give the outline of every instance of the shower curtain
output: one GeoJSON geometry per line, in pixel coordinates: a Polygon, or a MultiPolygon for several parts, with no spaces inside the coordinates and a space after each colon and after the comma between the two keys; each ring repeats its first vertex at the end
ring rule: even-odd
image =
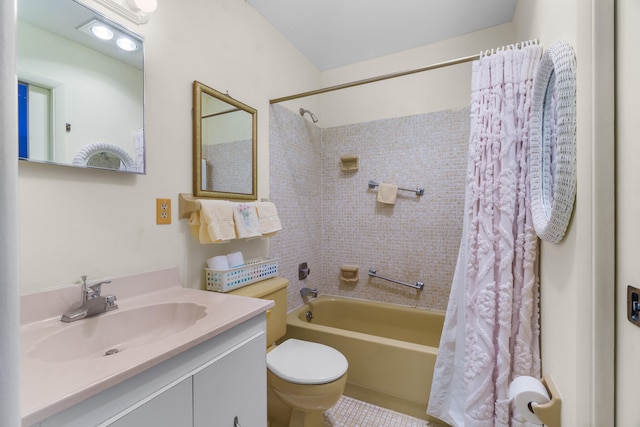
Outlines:
{"type": "Polygon", "coordinates": [[[539,45],[528,45],[521,48],[502,49],[473,63],[470,136],[463,233],[434,374],[427,413],[457,427],[531,426],[511,409],[508,397],[508,386],[515,377],[523,375],[540,377],[538,292],[538,241],[532,225],[528,178],[528,140],[533,78],[543,50],[539,45]]]}

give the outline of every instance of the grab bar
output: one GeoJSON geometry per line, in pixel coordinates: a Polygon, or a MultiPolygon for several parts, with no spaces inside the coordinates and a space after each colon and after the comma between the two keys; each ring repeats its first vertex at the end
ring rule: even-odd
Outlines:
{"type": "MultiPolygon", "coordinates": [[[[420,188],[412,189],[398,187],[398,190],[407,191],[412,192],[416,194],[416,196],[423,196],[424,194],[424,188],[420,188]]],[[[368,183],[368,187],[372,189],[378,186],[380,184],[372,180],[371,179],[368,183]]]]}
{"type": "Polygon", "coordinates": [[[370,276],[375,277],[392,282],[399,284],[417,289],[421,291],[424,289],[424,283],[419,281],[414,284],[409,283],[388,278],[378,275],[376,270],[374,268],[370,268],[368,274],[370,276]]]}

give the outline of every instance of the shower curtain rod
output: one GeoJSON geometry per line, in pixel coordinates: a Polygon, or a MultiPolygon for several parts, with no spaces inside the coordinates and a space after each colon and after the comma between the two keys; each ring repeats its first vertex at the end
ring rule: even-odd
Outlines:
{"type": "Polygon", "coordinates": [[[411,70],[387,74],[351,82],[305,92],[279,98],[271,99],[269,104],[274,104],[287,101],[348,88],[371,83],[418,73],[460,64],[474,61],[479,59],[484,56],[488,56],[497,51],[514,48],[518,48],[530,44],[538,44],[538,38],[528,41],[509,45],[494,49],[485,50],[478,54],[468,56],[442,62],[411,70]]]}
{"type": "Polygon", "coordinates": [[[324,93],[376,82],[394,78],[418,73],[468,62],[471,62],[480,58],[481,54],[471,55],[472,56],[463,57],[434,64],[416,69],[393,73],[383,75],[360,80],[319,89],[300,93],[284,97],[272,99],[270,100],[270,104],[274,104],[287,101],[324,93]]]}

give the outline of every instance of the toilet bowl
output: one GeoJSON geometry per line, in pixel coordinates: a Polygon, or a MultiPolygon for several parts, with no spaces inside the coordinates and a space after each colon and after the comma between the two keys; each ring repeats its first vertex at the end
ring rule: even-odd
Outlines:
{"type": "Polygon", "coordinates": [[[272,401],[267,410],[273,419],[288,420],[288,426],[323,427],[323,412],[335,405],[343,393],[346,383],[348,363],[346,359],[340,352],[326,345],[294,339],[288,339],[267,354],[267,383],[272,393],[272,401]],[[285,405],[274,404],[273,400],[274,396],[285,405]]]}
{"type": "Polygon", "coordinates": [[[267,414],[271,427],[323,427],[323,412],[333,406],[343,394],[347,379],[348,361],[340,352],[333,348],[322,344],[294,339],[288,339],[278,345],[274,343],[284,336],[286,331],[286,300],[288,280],[278,276],[230,292],[233,294],[273,300],[276,304],[267,314],[267,414]]]}

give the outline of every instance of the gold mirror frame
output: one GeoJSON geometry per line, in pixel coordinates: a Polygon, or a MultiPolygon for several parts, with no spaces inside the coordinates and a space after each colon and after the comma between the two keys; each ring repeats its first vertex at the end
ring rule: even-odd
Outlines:
{"type": "Polygon", "coordinates": [[[229,199],[256,200],[257,196],[257,110],[238,101],[199,82],[194,80],[193,86],[193,194],[197,197],[203,197],[229,199]],[[249,166],[251,174],[250,182],[243,182],[241,186],[251,187],[250,191],[243,192],[233,191],[233,189],[217,188],[203,188],[203,170],[202,165],[203,155],[203,126],[202,122],[203,116],[203,93],[229,105],[229,109],[215,114],[217,116],[239,111],[243,111],[251,115],[251,161],[249,166]]]}

